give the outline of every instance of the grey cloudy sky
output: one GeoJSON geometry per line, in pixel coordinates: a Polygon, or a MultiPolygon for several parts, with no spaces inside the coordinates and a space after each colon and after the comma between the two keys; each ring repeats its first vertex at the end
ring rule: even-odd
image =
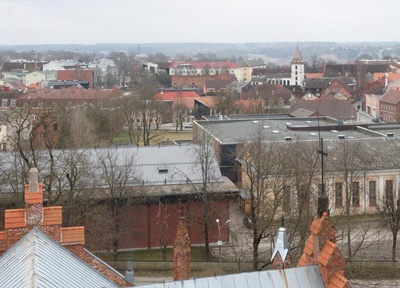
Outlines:
{"type": "Polygon", "coordinates": [[[293,42],[316,41],[354,42],[399,41],[400,18],[397,14],[400,10],[400,0],[287,0],[283,1],[271,0],[147,0],[0,0],[0,19],[1,33],[0,44],[69,44],[122,43],[187,42],[273,42],[288,41],[293,42]]]}

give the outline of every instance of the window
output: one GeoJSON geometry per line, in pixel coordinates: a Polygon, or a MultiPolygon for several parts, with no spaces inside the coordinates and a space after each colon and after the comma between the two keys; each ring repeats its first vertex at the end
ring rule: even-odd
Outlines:
{"type": "Polygon", "coordinates": [[[12,99],[10,103],[11,108],[12,107],[16,107],[16,99],[12,99]]]}
{"type": "Polygon", "coordinates": [[[32,116],[32,120],[36,120],[37,117],[34,113],[32,116]]]}
{"type": "Polygon", "coordinates": [[[98,107],[103,107],[103,101],[98,101],[98,107]]]}
{"type": "Polygon", "coordinates": [[[58,123],[54,123],[53,126],[53,130],[56,131],[58,130],[58,123]]]}
{"type": "Polygon", "coordinates": [[[335,182],[335,207],[343,207],[343,187],[341,182],[337,182],[336,184],[335,182]]]}
{"type": "Polygon", "coordinates": [[[39,107],[43,107],[43,101],[39,101],[38,104],[39,107]]]}
{"type": "Polygon", "coordinates": [[[282,205],[283,211],[287,212],[290,211],[290,186],[286,185],[283,188],[283,196],[282,205]]]}
{"type": "Polygon", "coordinates": [[[359,182],[352,182],[351,193],[352,205],[354,206],[358,206],[360,205],[359,194],[359,182]]]}
{"type": "Polygon", "coordinates": [[[376,204],[376,181],[369,181],[369,205],[371,206],[375,206],[376,204]]]}
{"type": "Polygon", "coordinates": [[[388,206],[392,206],[393,204],[393,180],[386,180],[385,192],[386,196],[386,205],[388,206]]]}
{"type": "Polygon", "coordinates": [[[7,99],[2,99],[2,107],[7,107],[8,101],[7,99]]]}

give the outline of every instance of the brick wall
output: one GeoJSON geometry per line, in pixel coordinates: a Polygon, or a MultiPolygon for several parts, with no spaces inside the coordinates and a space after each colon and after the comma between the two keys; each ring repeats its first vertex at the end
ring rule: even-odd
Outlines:
{"type": "MultiPolygon", "coordinates": [[[[159,231],[160,223],[164,221],[166,225],[162,225],[162,232],[167,234],[164,240],[168,240],[168,246],[172,246],[174,242],[175,236],[178,226],[178,221],[182,204],[176,203],[168,203],[162,207],[158,204],[125,206],[121,208],[120,235],[118,242],[118,249],[144,248],[153,247],[159,247],[159,231]]],[[[105,239],[106,235],[110,234],[112,227],[106,220],[109,212],[102,210],[103,217],[98,217],[98,213],[92,218],[88,218],[85,224],[86,233],[86,243],[91,250],[99,250],[110,249],[111,245],[111,239],[105,239]]],[[[185,216],[190,238],[192,244],[204,244],[204,234],[202,222],[203,209],[201,202],[192,202],[183,204],[185,216]]],[[[218,229],[215,220],[217,218],[224,222],[229,218],[229,207],[228,200],[217,200],[210,202],[209,225],[209,236],[210,242],[217,242],[218,238],[218,229]]],[[[229,241],[229,232],[228,225],[221,228],[221,237],[223,241],[229,241]]]]}

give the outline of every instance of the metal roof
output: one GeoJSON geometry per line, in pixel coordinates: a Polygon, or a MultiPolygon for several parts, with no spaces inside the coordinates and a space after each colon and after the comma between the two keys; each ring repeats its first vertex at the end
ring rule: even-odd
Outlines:
{"type": "Polygon", "coordinates": [[[317,265],[310,266],[297,267],[281,270],[272,270],[235,274],[220,276],[195,279],[147,285],[137,286],[135,287],[154,288],[275,288],[299,288],[303,287],[308,288],[323,288],[324,285],[317,265]]]}
{"type": "Polygon", "coordinates": [[[268,141],[285,141],[285,137],[291,137],[298,140],[309,140],[318,139],[318,135],[325,139],[337,139],[339,134],[343,134],[347,137],[358,139],[362,139],[376,137],[384,137],[385,135],[374,133],[369,129],[358,129],[355,123],[339,125],[333,118],[320,117],[319,123],[316,117],[307,118],[281,117],[275,119],[267,117],[259,116],[259,118],[246,118],[242,120],[235,119],[231,120],[225,120],[230,116],[226,116],[221,120],[210,120],[196,121],[198,125],[208,131],[222,144],[236,144],[254,140],[260,124],[263,128],[263,133],[268,141]],[[318,126],[322,128],[318,134],[318,126]],[[340,133],[336,131],[340,129],[340,133]]]}
{"type": "MultiPolygon", "coordinates": [[[[123,185],[126,187],[143,186],[189,184],[196,184],[203,183],[202,177],[201,162],[199,158],[199,145],[178,145],[174,146],[146,147],[122,146],[117,146],[108,148],[94,149],[62,150],[53,150],[55,165],[53,173],[59,177],[61,181],[59,185],[65,186],[67,179],[64,175],[69,172],[71,160],[74,159],[76,167],[85,179],[88,187],[90,183],[98,187],[107,186],[106,180],[104,176],[104,169],[103,164],[107,165],[109,170],[113,169],[114,175],[124,173],[127,183],[123,185]]],[[[15,159],[20,157],[17,152],[1,152],[0,159],[2,165],[1,169],[4,175],[11,173],[15,173],[15,159]]],[[[212,148],[208,172],[208,179],[209,183],[224,183],[219,167],[212,148]]],[[[44,150],[36,151],[38,161],[39,177],[42,178],[49,174],[50,164],[48,153],[44,150]]],[[[8,192],[12,191],[9,182],[1,182],[0,178],[0,192],[8,192]]]]}
{"type": "Polygon", "coordinates": [[[119,287],[118,285],[90,266],[82,260],[66,249],[35,227],[32,230],[0,257],[0,287],[25,287],[29,288],[40,287],[94,287],[98,288],[103,287],[119,287]]]}

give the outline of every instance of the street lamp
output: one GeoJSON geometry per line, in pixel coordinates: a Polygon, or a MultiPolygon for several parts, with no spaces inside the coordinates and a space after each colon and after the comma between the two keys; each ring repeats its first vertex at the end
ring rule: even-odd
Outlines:
{"type": "Polygon", "coordinates": [[[217,218],[216,221],[218,228],[218,240],[217,244],[219,248],[219,269],[221,273],[221,250],[222,246],[221,233],[221,228],[223,227],[231,221],[229,218],[224,224],[220,226],[219,222],[221,221],[217,218]]]}

